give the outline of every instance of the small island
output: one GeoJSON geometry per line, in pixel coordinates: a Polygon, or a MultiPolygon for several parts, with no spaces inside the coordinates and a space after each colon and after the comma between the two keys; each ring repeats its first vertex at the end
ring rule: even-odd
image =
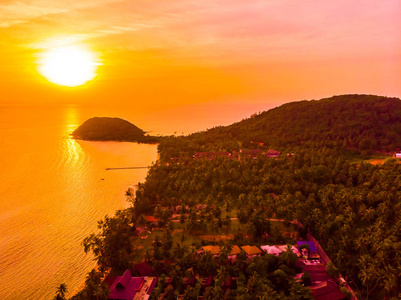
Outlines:
{"type": "Polygon", "coordinates": [[[120,118],[102,117],[94,117],[86,121],[75,130],[71,134],[74,139],[79,139],[91,141],[125,141],[143,143],[157,143],[158,139],[157,137],[146,135],[146,132],[129,122],[120,118]]]}

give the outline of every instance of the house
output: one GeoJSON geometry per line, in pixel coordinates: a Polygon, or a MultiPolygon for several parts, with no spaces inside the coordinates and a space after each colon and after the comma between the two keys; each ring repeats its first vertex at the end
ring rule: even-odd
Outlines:
{"type": "MultiPolygon", "coordinates": [[[[299,250],[295,246],[291,246],[291,251],[297,255],[299,258],[300,256],[301,255],[299,250]]],[[[279,246],[275,246],[279,249],[283,252],[283,251],[287,251],[287,245],[281,245],[279,246]]]]}
{"type": "Polygon", "coordinates": [[[246,150],[242,151],[242,154],[249,158],[256,159],[257,159],[258,155],[260,155],[262,152],[262,150],[258,149],[255,149],[251,150],[246,150]]]}
{"type": "Polygon", "coordinates": [[[298,248],[306,243],[309,247],[310,252],[306,251],[308,250],[302,249],[302,256],[306,259],[316,259],[320,258],[320,256],[316,248],[315,244],[311,241],[297,241],[298,248]]]}
{"type": "Polygon", "coordinates": [[[269,149],[266,154],[267,157],[270,158],[276,158],[280,156],[281,152],[271,149],[269,149]]]}
{"type": "Polygon", "coordinates": [[[126,270],[122,276],[117,276],[114,281],[110,288],[110,293],[108,299],[119,300],[131,300],[148,299],[155,286],[157,282],[157,278],[147,277],[132,277],[132,276],[129,270],[126,270]]]}
{"type": "Polygon", "coordinates": [[[198,254],[203,254],[207,252],[209,252],[215,257],[219,256],[220,254],[220,247],[218,246],[214,246],[210,245],[208,246],[203,246],[198,252],[198,254]]]}
{"type": "Polygon", "coordinates": [[[236,245],[234,245],[231,250],[229,254],[228,253],[228,258],[230,261],[231,262],[235,262],[236,260],[237,255],[241,252],[241,249],[236,245]]]}
{"type": "Polygon", "coordinates": [[[202,158],[211,160],[217,157],[230,157],[231,154],[228,152],[220,151],[222,152],[196,152],[194,156],[192,156],[196,159],[200,159],[202,158]]]}
{"type": "Polygon", "coordinates": [[[251,144],[256,144],[260,146],[261,147],[265,146],[264,145],[264,143],[262,142],[250,141],[251,144]]]}
{"type": "Polygon", "coordinates": [[[156,218],[153,216],[145,216],[146,222],[149,224],[147,225],[158,226],[158,221],[159,223],[160,219],[156,218]]]}
{"type": "Polygon", "coordinates": [[[282,252],[280,249],[275,246],[266,245],[262,245],[264,246],[261,246],[262,251],[267,252],[265,253],[271,254],[277,256],[282,252]]]}
{"type": "Polygon", "coordinates": [[[229,254],[228,255],[228,256],[237,255],[241,252],[241,249],[236,245],[234,245],[231,250],[229,254]]]}
{"type": "Polygon", "coordinates": [[[313,253],[317,253],[317,250],[315,244],[311,241],[297,241],[298,249],[301,245],[306,244],[310,247],[309,248],[310,252],[313,253]]]}
{"type": "Polygon", "coordinates": [[[256,256],[260,256],[260,255],[262,252],[258,247],[254,246],[247,245],[245,246],[241,246],[241,249],[246,253],[248,258],[252,258],[256,256]]]}
{"type": "MultiPolygon", "coordinates": [[[[287,251],[287,245],[272,245],[274,246],[267,245],[263,245],[259,248],[261,248],[261,250],[269,254],[271,254],[277,256],[281,253],[285,251],[287,251]]],[[[291,246],[291,251],[296,254],[297,254],[298,258],[300,256],[300,252],[299,251],[295,246],[291,246]]]]}

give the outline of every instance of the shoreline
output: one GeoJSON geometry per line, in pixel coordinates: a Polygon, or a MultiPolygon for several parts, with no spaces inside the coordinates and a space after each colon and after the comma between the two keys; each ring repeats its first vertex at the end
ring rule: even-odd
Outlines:
{"type": "Polygon", "coordinates": [[[159,145],[161,143],[157,142],[148,142],[140,141],[132,139],[90,139],[84,138],[77,136],[72,135],[74,134],[70,134],[70,138],[76,140],[94,142],[125,142],[141,144],[159,145]]]}

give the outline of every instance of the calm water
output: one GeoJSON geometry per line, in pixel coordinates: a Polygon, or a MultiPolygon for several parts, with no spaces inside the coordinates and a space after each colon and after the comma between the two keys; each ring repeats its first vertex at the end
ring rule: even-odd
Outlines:
{"type": "Polygon", "coordinates": [[[127,188],[145,180],[147,169],[105,171],[107,167],[148,166],[157,159],[157,146],[129,143],[76,141],[69,138],[69,134],[81,123],[92,116],[112,116],[127,119],[144,130],[157,134],[189,133],[210,128],[214,126],[230,124],[264,108],[259,105],[211,105],[182,107],[178,106],[165,109],[149,109],[143,112],[124,108],[116,109],[62,108],[43,109],[35,108],[0,108],[0,299],[51,299],[54,295],[56,287],[61,283],[66,283],[70,296],[82,286],[86,274],[94,265],[92,257],[84,253],[81,243],[85,236],[96,230],[97,221],[128,205],[124,195],[127,188]]]}
{"type": "Polygon", "coordinates": [[[0,183],[0,299],[51,299],[54,294],[55,287],[61,283],[65,282],[72,293],[82,285],[86,274],[94,265],[92,257],[84,254],[81,244],[83,238],[96,229],[97,221],[107,214],[111,215],[118,209],[127,207],[124,194],[128,187],[144,180],[147,170],[143,169],[136,170],[106,171],[106,167],[133,166],[146,166],[157,160],[156,145],[140,145],[132,143],[115,143],[75,141],[69,138],[69,134],[82,120],[75,109],[40,110],[32,109],[26,110],[0,109],[0,154],[1,160],[0,183]]]}

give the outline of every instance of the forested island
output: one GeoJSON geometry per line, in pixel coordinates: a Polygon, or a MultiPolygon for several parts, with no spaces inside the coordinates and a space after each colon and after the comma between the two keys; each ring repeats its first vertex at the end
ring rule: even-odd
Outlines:
{"type": "MultiPolygon", "coordinates": [[[[163,138],[158,146],[160,158],[151,168],[144,183],[139,183],[135,192],[127,190],[127,199],[132,203],[131,207],[99,222],[99,230],[83,240],[84,252],[93,252],[99,268],[89,273],[83,290],[70,299],[110,299],[114,286],[109,282],[123,275],[144,276],[143,269],[144,263],[148,267],[146,275],[159,280],[150,293],[151,299],[251,299],[325,299],[323,292],[332,286],[331,295],[337,299],[350,299],[356,296],[360,299],[399,299],[401,294],[401,164],[393,156],[401,144],[401,99],[367,95],[344,95],[326,99],[289,103],[226,127],[219,127],[186,136],[163,138]],[[303,244],[312,242],[312,235],[327,255],[318,250],[318,259],[313,258],[314,250],[303,244]],[[279,253],[270,252],[271,247],[281,248],[279,253]],[[326,285],[315,283],[324,276],[326,285]]],[[[63,300],[65,286],[61,285],[57,294],[63,300]]]]}
{"type": "Polygon", "coordinates": [[[120,118],[100,117],[94,117],[86,121],[75,130],[72,132],[72,137],[76,139],[80,139],[92,141],[124,141],[144,143],[157,143],[159,139],[157,137],[146,135],[146,132],[129,122],[120,118]]]}

